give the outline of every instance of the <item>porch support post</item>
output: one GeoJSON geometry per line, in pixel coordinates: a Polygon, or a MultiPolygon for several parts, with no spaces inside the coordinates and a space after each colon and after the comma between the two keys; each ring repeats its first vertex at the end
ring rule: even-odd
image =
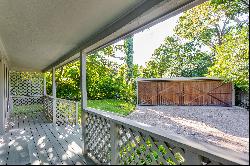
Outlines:
{"type": "Polygon", "coordinates": [[[53,67],[52,70],[52,88],[53,102],[53,123],[56,124],[56,87],[55,72],[55,67],[53,67]]]}
{"type": "Polygon", "coordinates": [[[46,87],[46,73],[43,73],[44,77],[44,96],[48,95],[47,94],[46,87]]]}
{"type": "Polygon", "coordinates": [[[5,81],[4,78],[5,80],[4,75],[4,61],[2,57],[0,57],[0,135],[3,134],[4,134],[5,130],[5,103],[4,105],[5,99],[4,94],[5,88],[4,83],[5,81]]]}
{"type": "Polygon", "coordinates": [[[81,96],[81,114],[82,132],[82,137],[83,141],[82,146],[82,151],[83,155],[87,154],[86,134],[86,123],[87,113],[85,112],[87,107],[87,99],[86,76],[86,53],[85,53],[81,51],[80,54],[80,78],[81,96]]]}
{"type": "Polygon", "coordinates": [[[80,52],[80,58],[81,74],[80,72],[81,76],[81,93],[82,91],[81,95],[82,95],[81,99],[82,109],[85,110],[83,109],[87,108],[87,95],[86,80],[86,55],[87,57],[86,53],[80,52]]]}

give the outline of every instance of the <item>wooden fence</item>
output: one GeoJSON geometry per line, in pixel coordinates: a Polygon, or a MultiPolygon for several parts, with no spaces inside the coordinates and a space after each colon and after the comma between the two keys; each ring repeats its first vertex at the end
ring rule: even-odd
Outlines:
{"type": "Polygon", "coordinates": [[[223,83],[222,81],[214,80],[205,80],[201,81],[195,80],[197,81],[138,81],[138,104],[141,105],[199,105],[218,106],[216,105],[223,106],[232,106],[232,94],[233,88],[231,83],[223,83]]]}

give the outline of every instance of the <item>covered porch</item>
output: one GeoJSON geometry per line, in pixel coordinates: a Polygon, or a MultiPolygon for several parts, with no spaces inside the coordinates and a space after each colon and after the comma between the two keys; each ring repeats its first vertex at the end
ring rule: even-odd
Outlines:
{"type": "Polygon", "coordinates": [[[70,126],[64,127],[56,125],[50,122],[42,112],[37,112],[33,114],[25,114],[11,115],[7,123],[7,133],[0,136],[1,144],[1,165],[25,165],[29,164],[34,165],[87,165],[94,164],[91,160],[87,158],[82,155],[81,144],[81,129],[78,127],[72,127],[70,126]]]}
{"type": "Polygon", "coordinates": [[[0,164],[6,165],[21,164],[39,164],[43,165],[80,164],[119,164],[123,165],[134,164],[195,164],[199,165],[210,164],[249,164],[248,156],[207,144],[203,142],[197,142],[175,135],[169,134],[159,129],[109,113],[87,108],[86,71],[86,56],[91,53],[131,34],[135,33],[203,2],[203,0],[182,0],[177,2],[173,0],[168,1],[160,0],[150,1],[136,0],[126,1],[120,0],[92,1],[49,1],[51,0],[32,2],[26,0],[21,2],[2,0],[0,4],[0,116],[0,164]],[[56,93],[56,78],[55,73],[57,68],[75,60],[80,58],[81,96],[81,108],[78,107],[78,102],[57,98],[56,93]],[[44,73],[50,70],[52,71],[52,96],[47,95],[46,88],[46,78],[44,73]]]}

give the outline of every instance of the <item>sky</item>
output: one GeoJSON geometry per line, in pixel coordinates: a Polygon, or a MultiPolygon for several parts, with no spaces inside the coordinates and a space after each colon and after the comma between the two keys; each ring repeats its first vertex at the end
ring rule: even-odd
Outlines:
{"type": "MultiPolygon", "coordinates": [[[[143,31],[137,33],[133,36],[134,52],[134,64],[145,66],[145,62],[149,60],[155,49],[159,47],[164,41],[165,38],[174,34],[173,31],[174,28],[177,23],[178,19],[181,15],[181,13],[177,15],[157,24],[143,31]]],[[[116,56],[124,56],[123,53],[119,52],[116,52],[116,56]]],[[[114,44],[119,44],[119,45],[123,44],[123,40],[122,40],[114,44]]]]}

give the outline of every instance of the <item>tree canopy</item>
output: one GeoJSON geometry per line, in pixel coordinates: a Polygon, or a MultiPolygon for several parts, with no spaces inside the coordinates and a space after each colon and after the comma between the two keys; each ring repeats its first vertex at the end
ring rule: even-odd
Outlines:
{"type": "MultiPolygon", "coordinates": [[[[150,60],[146,64],[146,68],[133,63],[133,36],[127,37],[122,45],[111,45],[92,54],[87,56],[87,91],[89,99],[119,99],[132,102],[135,102],[136,83],[135,82],[136,78],[141,77],[149,78],[154,77],[177,77],[182,76],[186,77],[207,76],[215,76],[221,78],[226,81],[231,81],[238,87],[244,90],[249,90],[249,10],[249,1],[245,0],[211,0],[182,13],[174,30],[174,34],[166,37],[164,41],[159,48],[156,48],[150,60]],[[118,50],[124,52],[125,57],[117,57],[115,53],[118,50]],[[117,63],[109,58],[118,58],[123,63],[117,63]]],[[[79,100],[81,96],[80,91],[80,62],[76,61],[56,69],[57,96],[63,98],[79,100]]],[[[47,73],[48,85],[48,92],[51,93],[51,73],[47,73]]]]}
{"type": "Polygon", "coordinates": [[[175,36],[168,36],[160,47],[156,49],[151,59],[147,64],[147,67],[145,68],[143,73],[145,77],[177,77],[181,76],[186,77],[191,77],[204,76],[207,72],[209,67],[212,63],[212,59],[209,53],[201,51],[201,45],[196,42],[186,42],[182,41],[179,37],[175,36]]]}
{"type": "Polygon", "coordinates": [[[249,59],[248,55],[249,51],[249,33],[248,35],[249,27],[249,2],[244,0],[212,0],[206,2],[187,11],[180,17],[177,25],[174,30],[177,35],[190,41],[195,41],[208,47],[211,51],[211,55],[214,59],[213,65],[210,66],[208,71],[207,76],[215,76],[221,78],[226,81],[231,81],[238,87],[242,89],[249,90],[249,59]]]}

